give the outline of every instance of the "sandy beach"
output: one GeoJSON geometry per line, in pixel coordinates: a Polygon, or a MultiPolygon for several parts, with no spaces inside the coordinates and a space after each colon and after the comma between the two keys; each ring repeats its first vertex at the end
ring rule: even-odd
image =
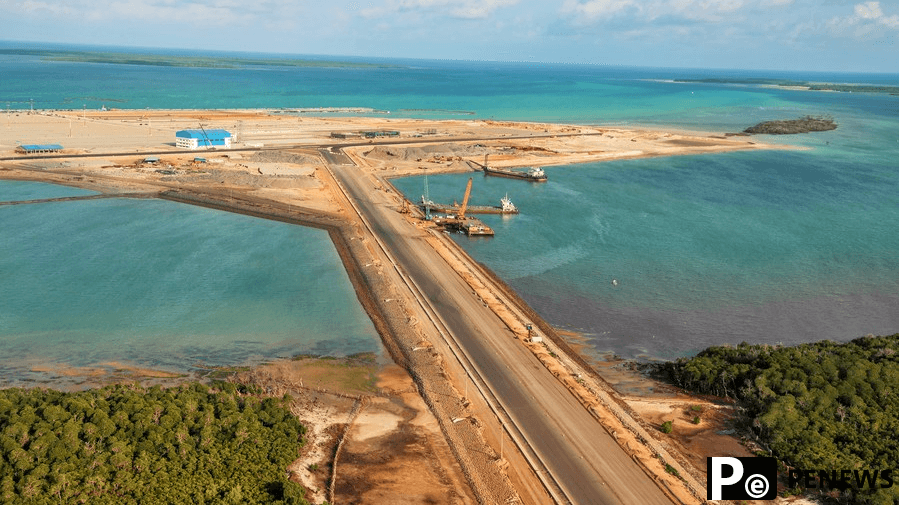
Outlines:
{"type": "MultiPolygon", "coordinates": [[[[620,393],[503,283],[407,208],[388,180],[394,176],[473,171],[486,159],[496,167],[551,166],[620,159],[791,147],[758,143],[750,137],[708,133],[493,121],[436,121],[285,114],[274,111],[110,111],[68,111],[14,112],[0,119],[0,179],[41,181],[83,187],[107,193],[142,193],[323,228],[330,232],[359,297],[398,367],[381,370],[379,385],[371,391],[347,393],[330,403],[320,395],[306,404],[339,405],[340,426],[332,429],[331,406],[305,420],[324,441],[328,430],[353,434],[345,447],[350,477],[338,486],[338,494],[353,495],[352,482],[362,482],[367,460],[361,455],[413,425],[433,451],[419,451],[400,461],[403,469],[422,467],[420,486],[439,481],[448,491],[433,503],[497,502],[515,498],[527,503],[546,503],[546,490],[521,454],[516,453],[491,412],[490,402],[469,391],[465,367],[453,360],[451,348],[422,323],[428,316],[390,268],[390,258],[380,252],[330,168],[348,167],[370,186],[398,226],[419,237],[496,317],[519,346],[524,346],[557,379],[637,463],[658,482],[668,498],[687,503],[699,502],[704,484],[704,467],[689,455],[691,444],[721,443],[715,430],[727,415],[709,416],[709,424],[688,430],[691,438],[672,445],[658,433],[657,425],[672,412],[688,411],[693,399],[665,396],[650,401],[639,395],[620,393]],[[197,127],[226,129],[236,136],[231,150],[176,150],[175,131],[197,127]],[[63,152],[50,158],[16,154],[17,144],[62,144],[63,152]],[[546,338],[542,345],[527,341],[525,324],[533,321],[546,338]],[[369,139],[357,136],[360,131],[398,132],[396,136],[369,139]],[[675,468],[682,478],[674,478],[666,468],[675,468]],[[351,138],[334,138],[333,133],[348,134],[351,138]]],[[[286,370],[284,366],[261,369],[239,379],[268,383],[276,394],[306,387],[302,380],[315,374],[310,367],[286,370]]],[[[307,461],[298,462],[296,475],[322,499],[330,496],[320,475],[301,475],[313,460],[329,464],[321,454],[334,454],[330,441],[307,461]]],[[[373,503],[403,494],[385,477],[373,483],[362,503],[373,503]]]]}

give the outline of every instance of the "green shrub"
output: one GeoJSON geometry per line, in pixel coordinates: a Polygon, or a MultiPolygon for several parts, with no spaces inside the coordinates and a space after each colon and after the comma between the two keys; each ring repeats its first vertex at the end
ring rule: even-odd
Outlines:
{"type": "Polygon", "coordinates": [[[242,396],[235,387],[218,383],[213,389],[199,383],[168,389],[120,385],[73,393],[42,390],[0,389],[0,501],[7,503],[228,503],[258,503],[306,504],[301,486],[287,480],[286,467],[297,457],[304,429],[289,411],[285,400],[242,396]]]}
{"type": "MultiPolygon", "coordinates": [[[[793,467],[827,469],[856,468],[861,464],[873,468],[892,468],[899,459],[899,446],[895,434],[899,425],[899,402],[895,399],[899,388],[899,333],[891,336],[858,338],[846,343],[823,341],[789,347],[741,344],[735,347],[712,347],[689,359],[685,358],[659,366],[657,370],[682,387],[699,393],[730,397],[738,401],[749,425],[770,450],[773,456],[793,467]]],[[[893,498],[888,489],[871,492],[864,490],[856,501],[889,503],[893,498]]]]}

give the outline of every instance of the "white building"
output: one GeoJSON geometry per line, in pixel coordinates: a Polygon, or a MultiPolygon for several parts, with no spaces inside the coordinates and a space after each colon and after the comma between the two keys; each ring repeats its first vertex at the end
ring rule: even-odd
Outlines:
{"type": "Polygon", "coordinates": [[[178,148],[197,149],[201,147],[212,148],[222,147],[223,148],[230,148],[232,136],[230,132],[220,129],[212,129],[208,130],[183,130],[176,132],[176,144],[178,148]]]}

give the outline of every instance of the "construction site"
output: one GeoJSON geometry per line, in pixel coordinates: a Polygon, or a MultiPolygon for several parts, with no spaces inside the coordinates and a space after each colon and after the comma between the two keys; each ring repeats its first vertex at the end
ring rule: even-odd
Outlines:
{"type": "MultiPolygon", "coordinates": [[[[311,371],[282,364],[258,369],[239,379],[268,384],[276,394],[295,393],[309,410],[328,402],[341,405],[303,419],[325,442],[298,462],[291,477],[303,482],[317,500],[344,503],[397,503],[416,495],[419,503],[702,503],[705,490],[704,469],[677,444],[658,437],[653,411],[676,408],[694,399],[628,400],[495,274],[473,260],[443,231],[492,236],[494,231],[469,214],[473,179],[469,179],[458,208],[409,201],[395,190],[388,179],[404,175],[486,171],[486,155],[496,169],[509,170],[638,157],[781,148],[710,134],[512,122],[396,120],[364,118],[295,117],[263,111],[51,111],[16,115],[8,128],[0,128],[0,179],[36,181],[88,188],[108,197],[159,198],[327,230],[357,293],[395,365],[381,370],[377,393],[330,394],[327,384],[312,392],[302,381],[311,371]],[[175,132],[198,126],[236,133],[229,148],[188,151],[175,147],[175,132]],[[17,138],[36,145],[60,142],[66,147],[58,153],[16,154],[17,138]],[[385,131],[391,136],[332,138],[333,131],[385,131]],[[319,461],[334,469],[327,479],[302,470],[319,461]],[[365,459],[368,450],[382,451],[380,461],[365,459]],[[427,498],[420,491],[428,485],[441,491],[427,498]],[[395,481],[398,470],[408,477],[408,487],[395,481]]],[[[710,428],[693,436],[719,448],[731,440],[710,428]]]]}
{"type": "MultiPolygon", "coordinates": [[[[462,202],[457,212],[431,216],[431,203],[428,197],[427,190],[424,199],[423,206],[425,210],[425,219],[449,231],[457,231],[465,234],[469,236],[492,236],[495,234],[492,229],[477,218],[466,215],[472,186],[473,179],[469,178],[465,191],[462,202]]],[[[445,205],[443,209],[448,209],[445,205]]]]}

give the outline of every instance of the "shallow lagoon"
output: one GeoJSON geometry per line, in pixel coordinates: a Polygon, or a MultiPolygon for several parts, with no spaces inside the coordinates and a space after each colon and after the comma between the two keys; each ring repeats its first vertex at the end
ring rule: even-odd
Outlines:
{"type": "MultiPolygon", "coordinates": [[[[115,362],[182,372],[205,366],[244,365],[272,358],[300,354],[345,355],[362,352],[382,352],[379,337],[359,302],[328,235],[324,231],[159,200],[112,199],[0,207],[0,270],[3,274],[0,307],[0,375],[7,386],[32,376],[33,367],[79,367],[115,362]]],[[[2,181],[0,187],[2,200],[68,195],[69,188],[45,185],[40,188],[2,181]]]]}

